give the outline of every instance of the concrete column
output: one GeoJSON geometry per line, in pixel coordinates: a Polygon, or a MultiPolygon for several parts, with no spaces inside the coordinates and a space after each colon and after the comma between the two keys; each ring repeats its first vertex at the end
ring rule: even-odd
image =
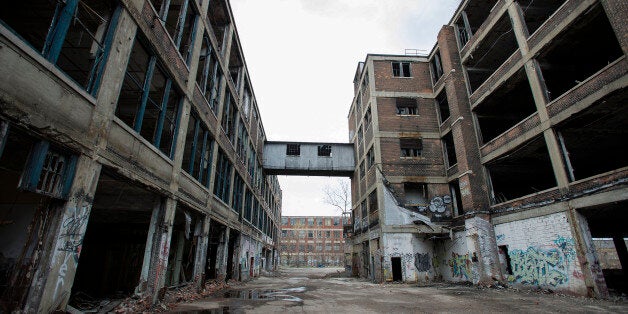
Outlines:
{"type": "Polygon", "coordinates": [[[88,157],[81,155],[78,160],[74,179],[68,201],[61,207],[57,209],[58,213],[54,215],[54,221],[51,225],[50,232],[47,237],[50,242],[50,253],[42,259],[40,267],[35,274],[24,310],[26,312],[52,312],[56,310],[64,311],[68,302],[77,268],[83,240],[87,227],[92,206],[93,199],[101,169],[101,165],[88,157]]]}
{"type": "Polygon", "coordinates": [[[580,265],[584,279],[585,284],[587,291],[587,295],[591,297],[608,298],[608,292],[604,276],[597,255],[596,250],[593,244],[591,233],[586,218],[576,210],[571,207],[566,213],[575,245],[577,261],[580,265]]]}
{"type": "Polygon", "coordinates": [[[210,216],[204,216],[202,223],[202,230],[200,235],[197,240],[197,247],[195,255],[194,272],[194,279],[196,287],[200,287],[205,279],[205,272],[206,266],[208,245],[210,225],[210,216]]]}
{"type": "Polygon", "coordinates": [[[148,275],[147,290],[147,294],[151,299],[154,304],[158,299],[163,296],[165,280],[167,270],[170,245],[172,234],[172,229],[176,207],[176,201],[169,198],[163,198],[160,205],[154,210],[158,210],[156,225],[151,227],[155,230],[152,239],[152,243],[148,275]]]}
{"type": "Polygon", "coordinates": [[[157,195],[153,201],[153,208],[151,216],[145,249],[143,260],[142,270],[140,274],[140,279],[138,285],[135,290],[135,294],[141,294],[146,292],[148,286],[150,266],[153,249],[153,240],[157,238],[155,236],[158,224],[160,214],[161,200],[157,195]]]}
{"type": "Polygon", "coordinates": [[[467,247],[472,264],[471,273],[471,279],[474,284],[491,284],[498,280],[503,280],[498,254],[496,239],[493,226],[488,215],[478,215],[465,221],[465,227],[467,234],[467,247]]]}
{"type": "Polygon", "coordinates": [[[228,251],[230,232],[230,227],[225,227],[221,233],[221,242],[218,247],[217,266],[216,264],[217,275],[218,280],[225,280],[227,276],[227,265],[228,251]]]}

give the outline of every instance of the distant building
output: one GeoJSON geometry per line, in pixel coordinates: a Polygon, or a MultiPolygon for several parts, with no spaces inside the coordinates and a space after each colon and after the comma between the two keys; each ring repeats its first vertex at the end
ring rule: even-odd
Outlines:
{"type": "Polygon", "coordinates": [[[345,262],[345,240],[343,234],[343,226],[342,217],[338,216],[282,216],[280,243],[280,257],[281,265],[287,266],[298,267],[339,266],[344,266],[345,262]]]}

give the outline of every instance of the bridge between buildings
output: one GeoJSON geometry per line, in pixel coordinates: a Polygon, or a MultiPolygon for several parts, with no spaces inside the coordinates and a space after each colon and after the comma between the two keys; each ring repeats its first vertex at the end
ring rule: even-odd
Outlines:
{"type": "Polygon", "coordinates": [[[272,175],[318,176],[351,177],[355,169],[355,158],[354,147],[352,143],[329,143],[295,142],[269,141],[265,143],[264,148],[263,168],[266,173],[272,175]]]}

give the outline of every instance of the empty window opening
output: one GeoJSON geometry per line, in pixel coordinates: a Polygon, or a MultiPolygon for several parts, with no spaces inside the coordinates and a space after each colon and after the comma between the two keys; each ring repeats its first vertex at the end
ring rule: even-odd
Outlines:
{"type": "Polygon", "coordinates": [[[236,99],[232,94],[228,92],[225,99],[224,106],[221,123],[222,128],[230,142],[235,145],[236,133],[236,117],[238,117],[238,112],[235,101],[236,99]]]}
{"type": "Polygon", "coordinates": [[[207,18],[210,22],[211,28],[214,32],[215,37],[217,41],[217,48],[221,54],[224,49],[225,40],[225,36],[227,36],[230,22],[229,14],[226,5],[225,0],[218,0],[214,1],[209,1],[209,8],[207,18]]]}
{"type": "Polygon", "coordinates": [[[399,138],[400,148],[400,153],[401,157],[420,157],[422,150],[422,139],[418,138],[399,138]]]}
{"type": "Polygon", "coordinates": [[[518,0],[518,2],[521,7],[523,14],[528,33],[532,34],[567,0],[548,0],[544,1],[524,0],[518,0]]]}
{"type": "Polygon", "coordinates": [[[542,191],[557,186],[548,152],[545,143],[543,135],[522,144],[511,151],[485,165],[489,172],[492,185],[492,195],[495,203],[499,203],[542,191]]]}
{"type": "Polygon", "coordinates": [[[405,206],[427,206],[429,203],[428,198],[428,194],[427,185],[424,183],[407,182],[403,184],[405,199],[405,206]]]}
{"type": "Polygon", "coordinates": [[[433,84],[436,84],[440,78],[443,74],[443,69],[441,60],[441,56],[439,50],[437,50],[432,59],[430,62],[430,67],[432,76],[433,84]]]}
{"type": "Polygon", "coordinates": [[[595,275],[603,275],[606,285],[611,296],[618,296],[628,292],[628,283],[625,271],[628,267],[628,232],[625,226],[625,222],[628,218],[628,215],[625,210],[628,203],[626,200],[618,202],[612,202],[598,206],[579,209],[578,211],[585,219],[580,218],[588,224],[583,229],[589,229],[583,234],[587,235],[590,232],[591,237],[584,241],[588,252],[594,252],[596,257],[596,262],[599,262],[599,268],[593,268],[591,269],[595,275]]]}
{"type": "Polygon", "coordinates": [[[530,87],[524,70],[521,69],[478,105],[473,110],[476,115],[480,129],[482,144],[487,143],[523,120],[532,114],[536,112],[536,108],[530,87]]]}
{"type": "Polygon", "coordinates": [[[233,210],[240,216],[242,213],[242,208],[244,200],[244,192],[245,186],[244,181],[240,175],[236,173],[234,176],[234,186],[232,196],[231,205],[233,210]]]}
{"type": "Polygon", "coordinates": [[[291,156],[300,156],[300,144],[287,144],[286,151],[286,155],[291,156]]]}
{"type": "Polygon", "coordinates": [[[171,0],[167,1],[153,0],[152,4],[159,13],[160,19],[162,20],[167,31],[184,60],[188,61],[193,43],[193,31],[196,24],[196,18],[197,14],[194,7],[194,1],[184,0],[171,0]],[[166,4],[169,7],[165,8],[166,4]]]}
{"type": "Polygon", "coordinates": [[[550,101],[557,98],[595,73],[624,55],[613,30],[600,3],[587,12],[581,16],[570,26],[553,40],[539,55],[538,60],[547,89],[547,96],[550,101]]]}
{"type": "Polygon", "coordinates": [[[375,159],[374,146],[370,146],[372,147],[368,150],[366,158],[367,165],[367,169],[370,169],[375,163],[375,159]]]}
{"type": "Polygon", "coordinates": [[[460,43],[460,47],[463,47],[466,43],[478,30],[493,9],[498,0],[470,0],[462,12],[461,13],[459,18],[455,23],[458,29],[460,43]]]}
{"type": "Polygon", "coordinates": [[[226,154],[221,150],[219,150],[215,174],[214,193],[217,197],[221,199],[225,204],[229,204],[230,191],[231,189],[232,164],[226,154]]]}
{"type": "Polygon", "coordinates": [[[237,155],[239,156],[241,161],[245,164],[246,162],[246,149],[248,145],[248,132],[242,119],[238,118],[237,136],[236,151],[237,155]]]}
{"type": "Polygon", "coordinates": [[[366,112],[365,114],[364,121],[364,128],[367,129],[371,126],[372,117],[371,108],[369,107],[366,112]]]}
{"type": "Polygon", "coordinates": [[[392,62],[392,66],[393,76],[396,77],[411,77],[410,67],[410,63],[408,62],[392,62]]]}
{"type": "Polygon", "coordinates": [[[204,187],[209,187],[211,169],[211,165],[213,153],[213,139],[203,122],[194,113],[190,115],[187,129],[185,146],[183,156],[182,168],[200,182],[204,187]]]}
{"type": "Polygon", "coordinates": [[[438,95],[435,99],[437,106],[439,114],[440,123],[442,124],[443,122],[449,118],[450,114],[449,105],[447,97],[446,91],[444,88],[438,95]]]}
{"type": "Polygon", "coordinates": [[[474,51],[470,58],[466,61],[465,65],[469,80],[471,92],[475,91],[481,85],[518,49],[516,40],[508,14],[505,14],[495,25],[474,51]]]}
{"type": "Polygon", "coordinates": [[[154,211],[164,210],[164,205],[161,197],[115,175],[109,169],[103,169],[98,181],[93,203],[88,219],[86,231],[83,241],[73,286],[70,304],[76,307],[79,299],[74,297],[83,293],[95,298],[106,298],[121,294],[130,296],[138,285],[143,264],[151,217],[154,211]]]}
{"type": "Polygon", "coordinates": [[[365,172],[365,167],[364,162],[363,160],[360,164],[359,169],[359,173],[360,179],[364,178],[365,172]]]}
{"type": "Polygon", "coordinates": [[[628,107],[626,103],[628,88],[623,88],[599,100],[583,111],[571,117],[556,127],[556,133],[566,166],[572,181],[582,179],[624,167],[628,166],[628,159],[621,152],[625,150],[625,140],[628,136],[628,107]]]}
{"type": "Polygon", "coordinates": [[[460,190],[459,181],[457,178],[449,183],[449,186],[450,194],[452,198],[452,202],[454,214],[454,216],[459,216],[464,214],[464,212],[461,192],[460,190]]]}
{"type": "Polygon", "coordinates": [[[34,1],[11,1],[6,3],[0,15],[0,22],[9,27],[29,44],[38,51],[49,61],[55,64],[70,77],[89,92],[95,94],[105,63],[119,13],[117,1],[78,0],[54,1],[38,0],[34,1]]]}
{"type": "Polygon", "coordinates": [[[417,105],[417,100],[414,98],[397,98],[395,99],[396,103],[396,111],[397,115],[416,115],[418,114],[417,105]]]}
{"type": "Polygon", "coordinates": [[[222,255],[218,253],[220,249],[224,249],[224,234],[226,231],[226,227],[211,218],[210,223],[208,238],[207,254],[206,275],[207,279],[217,279],[217,269],[219,261],[218,257],[222,255]]]}
{"type": "Polygon", "coordinates": [[[443,147],[447,163],[446,165],[448,168],[453,166],[457,164],[457,160],[454,142],[453,136],[451,131],[445,135],[442,140],[443,143],[443,147]]]}
{"type": "Polygon", "coordinates": [[[168,262],[166,273],[165,286],[170,287],[176,286],[194,281],[194,266],[199,240],[202,235],[203,227],[203,220],[202,215],[184,206],[178,205],[175,212],[175,218],[173,223],[168,262]]]}
{"type": "Polygon", "coordinates": [[[331,157],[332,155],[332,149],[331,145],[319,145],[318,148],[318,156],[325,157],[331,157]]]}
{"type": "Polygon", "coordinates": [[[175,143],[174,139],[178,123],[179,109],[181,97],[179,92],[174,87],[171,80],[161,68],[157,59],[144,45],[140,38],[136,38],[129,60],[119,97],[115,115],[119,118],[169,157],[173,156],[175,143]]]}
{"type": "Polygon", "coordinates": [[[241,81],[243,72],[243,63],[242,58],[240,55],[239,46],[236,40],[237,39],[234,33],[233,41],[233,45],[231,48],[229,66],[229,71],[230,77],[236,88],[236,92],[239,93],[241,85],[241,81]]]}
{"type": "Polygon", "coordinates": [[[368,217],[369,227],[373,227],[379,223],[378,203],[377,190],[373,190],[369,195],[368,198],[368,205],[369,213],[368,217]]]}
{"type": "Polygon", "coordinates": [[[207,33],[205,33],[203,37],[202,45],[197,69],[196,80],[198,88],[204,96],[213,112],[216,113],[220,83],[220,73],[221,69],[217,57],[213,50],[207,33]]]}

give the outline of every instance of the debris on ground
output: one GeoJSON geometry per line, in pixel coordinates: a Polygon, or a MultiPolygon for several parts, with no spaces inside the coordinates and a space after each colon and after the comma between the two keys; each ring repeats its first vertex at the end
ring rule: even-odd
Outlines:
{"type": "Polygon", "coordinates": [[[226,289],[239,283],[232,281],[225,282],[221,280],[207,281],[200,289],[193,283],[191,283],[174,288],[171,288],[166,291],[163,300],[153,305],[150,297],[144,297],[134,296],[124,299],[114,310],[115,313],[143,313],[166,312],[171,310],[179,303],[192,301],[210,296],[218,291],[226,289]]]}

